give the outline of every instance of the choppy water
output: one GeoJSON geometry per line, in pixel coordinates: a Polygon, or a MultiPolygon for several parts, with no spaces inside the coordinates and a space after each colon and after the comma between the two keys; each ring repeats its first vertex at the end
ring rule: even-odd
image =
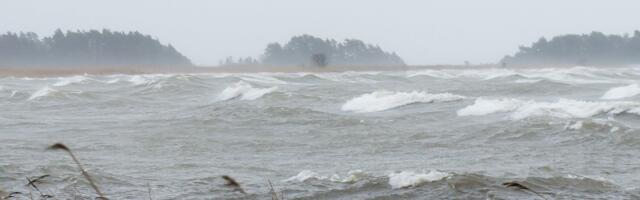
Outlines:
{"type": "Polygon", "coordinates": [[[575,67],[558,69],[458,69],[385,72],[210,74],[80,76],[41,78],[0,77],[0,189],[28,193],[25,177],[51,174],[39,188],[60,199],[95,197],[70,159],[62,152],[43,150],[49,145],[60,141],[71,147],[110,199],[143,199],[148,197],[150,188],[153,199],[270,199],[268,180],[290,199],[541,199],[530,192],[502,187],[502,182],[517,181],[537,191],[549,199],[640,199],[640,68],[607,68],[575,67]],[[225,187],[220,175],[230,175],[242,184],[248,196],[225,187]]]}

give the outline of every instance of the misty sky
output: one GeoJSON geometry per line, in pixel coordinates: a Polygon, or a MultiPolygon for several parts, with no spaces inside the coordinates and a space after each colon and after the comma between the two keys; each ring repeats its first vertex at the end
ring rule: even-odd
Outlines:
{"type": "Polygon", "coordinates": [[[640,1],[636,0],[485,0],[438,0],[324,0],[320,1],[288,0],[120,0],[97,1],[89,0],[5,0],[0,2],[0,31],[31,31],[47,37],[57,28],[76,30],[97,29],[107,28],[120,31],[136,30],[157,37],[164,43],[170,43],[196,63],[203,65],[214,65],[227,56],[259,56],[268,42],[285,42],[293,35],[307,34],[338,39],[357,38],[369,43],[379,44],[383,49],[397,52],[408,64],[459,64],[467,60],[476,63],[494,62],[515,51],[519,45],[527,45],[541,37],[569,33],[586,33],[596,30],[611,34],[631,33],[640,27],[640,1]]]}

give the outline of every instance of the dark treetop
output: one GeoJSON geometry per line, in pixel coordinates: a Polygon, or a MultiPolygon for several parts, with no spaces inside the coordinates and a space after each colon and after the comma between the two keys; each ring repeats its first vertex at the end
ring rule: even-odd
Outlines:
{"type": "Polygon", "coordinates": [[[77,32],[56,30],[52,37],[39,38],[35,33],[8,33],[0,35],[0,66],[83,66],[128,66],[191,65],[191,61],[180,53],[170,45],[163,45],[156,39],[138,32],[114,32],[106,29],[101,31],[94,30],[77,32]]]}
{"type": "Polygon", "coordinates": [[[619,65],[640,64],[640,31],[635,31],[633,36],[626,35],[622,36],[618,35],[608,35],[598,32],[592,32],[591,34],[575,35],[577,34],[559,36],[555,37],[549,41],[543,37],[529,47],[521,46],[519,51],[514,55],[503,58],[502,62],[507,65],[607,65],[619,65]]]}
{"type": "Polygon", "coordinates": [[[262,60],[262,64],[278,66],[313,66],[340,65],[360,65],[358,66],[372,65],[405,66],[404,61],[396,54],[383,51],[379,46],[375,45],[366,44],[362,41],[354,39],[348,39],[342,42],[329,39],[324,40],[319,38],[308,35],[294,36],[289,42],[283,45],[276,43],[269,44],[265,50],[262,60]]]}

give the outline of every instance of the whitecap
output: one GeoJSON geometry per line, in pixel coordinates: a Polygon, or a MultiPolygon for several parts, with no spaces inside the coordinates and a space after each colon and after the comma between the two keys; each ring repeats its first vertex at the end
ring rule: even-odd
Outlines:
{"type": "Polygon", "coordinates": [[[364,178],[369,176],[368,174],[361,170],[352,170],[348,172],[346,177],[341,179],[337,179],[340,181],[338,182],[347,183],[354,183],[359,181],[364,178]]]}
{"type": "Polygon", "coordinates": [[[107,84],[113,84],[117,83],[121,81],[119,78],[114,78],[116,79],[112,79],[105,82],[107,84]]]}
{"type": "Polygon", "coordinates": [[[617,99],[621,99],[635,96],[640,94],[640,86],[637,84],[631,84],[631,85],[619,87],[615,87],[608,90],[601,98],[602,99],[610,100],[617,99]]]}
{"type": "Polygon", "coordinates": [[[287,84],[288,82],[276,78],[269,74],[242,74],[239,78],[245,81],[253,82],[256,83],[275,84],[287,84]]]}
{"type": "Polygon", "coordinates": [[[334,174],[330,176],[324,176],[317,173],[313,171],[308,170],[304,170],[295,175],[283,181],[288,182],[304,182],[310,180],[327,180],[332,182],[345,183],[354,183],[359,181],[370,176],[362,170],[350,170],[344,178],[341,178],[339,174],[334,174]]]}
{"type": "Polygon", "coordinates": [[[277,87],[265,88],[255,88],[250,84],[242,81],[236,83],[232,86],[226,88],[218,95],[218,99],[224,101],[236,98],[238,98],[241,100],[255,100],[267,94],[277,90],[277,87]]]}
{"type": "Polygon", "coordinates": [[[415,103],[424,103],[443,102],[460,100],[465,98],[464,96],[456,95],[449,93],[430,94],[430,93],[414,91],[412,92],[393,92],[384,90],[365,94],[354,98],[346,102],[341,109],[344,111],[349,111],[361,113],[383,111],[415,103]]]}
{"type": "Polygon", "coordinates": [[[419,173],[408,171],[404,171],[397,173],[391,173],[389,176],[389,184],[395,189],[400,188],[413,187],[418,186],[424,183],[429,182],[438,181],[446,178],[451,176],[451,174],[443,172],[435,171],[435,170],[428,173],[419,173]]]}
{"type": "Polygon", "coordinates": [[[46,86],[44,87],[38,90],[33,93],[32,94],[27,100],[29,101],[37,99],[43,97],[47,96],[56,92],[58,91],[46,86]]]}
{"type": "MultiPolygon", "coordinates": [[[[133,84],[134,85],[146,85],[150,84],[154,82],[159,78],[162,76],[160,75],[132,75],[127,81],[133,84]]],[[[167,75],[161,75],[164,76],[169,76],[167,75]]]]}
{"type": "MultiPolygon", "coordinates": [[[[409,78],[419,76],[428,76],[436,78],[447,79],[461,78],[468,79],[490,80],[503,77],[518,76],[528,79],[539,80],[549,80],[555,82],[571,84],[609,83],[627,83],[635,80],[619,77],[620,74],[630,73],[628,68],[613,69],[609,68],[605,69],[590,67],[582,67],[581,66],[568,68],[547,68],[525,69],[507,69],[497,68],[475,69],[429,69],[410,71],[405,75],[409,78]]],[[[518,83],[529,82],[525,80],[519,80],[518,83]]]]}
{"type": "Polygon", "coordinates": [[[497,113],[513,111],[514,110],[521,106],[525,102],[515,99],[503,99],[493,100],[481,98],[476,99],[474,104],[471,105],[457,111],[458,116],[479,116],[497,113]]]}
{"type": "Polygon", "coordinates": [[[559,118],[586,118],[595,116],[601,114],[617,114],[625,112],[629,113],[633,113],[639,109],[640,103],[636,102],[595,102],[566,99],[561,99],[555,102],[539,102],[531,100],[525,101],[514,99],[502,99],[492,100],[480,98],[473,104],[461,109],[456,113],[460,116],[479,116],[505,112],[511,112],[510,118],[513,120],[519,120],[532,117],[538,117],[543,116],[559,118]]]}
{"type": "Polygon", "coordinates": [[[540,79],[519,79],[513,82],[517,83],[537,83],[543,81],[540,79]]]}
{"type": "Polygon", "coordinates": [[[302,182],[313,179],[322,180],[328,179],[329,178],[325,176],[321,176],[317,173],[309,170],[303,170],[296,175],[285,180],[283,181],[288,182],[296,181],[301,182],[302,182]]]}
{"type": "Polygon", "coordinates": [[[88,80],[88,77],[84,76],[72,76],[70,77],[60,77],[58,82],[54,83],[53,86],[59,87],[66,86],[71,84],[80,83],[85,81],[88,80]]]}
{"type": "Polygon", "coordinates": [[[578,130],[582,129],[583,125],[584,127],[584,122],[582,121],[578,121],[573,123],[572,122],[568,122],[565,126],[565,130],[578,130]]]}

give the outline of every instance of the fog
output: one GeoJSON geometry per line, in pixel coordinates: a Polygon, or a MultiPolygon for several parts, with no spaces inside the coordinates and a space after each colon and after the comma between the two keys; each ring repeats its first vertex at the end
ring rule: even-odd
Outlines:
{"type": "Polygon", "coordinates": [[[540,38],[570,33],[586,33],[599,30],[607,34],[624,34],[640,28],[640,12],[636,12],[640,2],[629,0],[600,1],[592,0],[577,0],[555,1],[549,0],[527,1],[492,0],[482,1],[440,1],[408,0],[404,1],[360,0],[345,1],[333,0],[317,1],[281,0],[268,1],[252,0],[221,1],[201,0],[182,1],[154,0],[127,1],[123,0],[101,1],[65,0],[52,1],[21,0],[17,1],[3,1],[0,7],[0,31],[29,31],[48,37],[57,27],[66,30],[109,29],[117,31],[135,30],[158,37],[161,42],[171,44],[196,64],[203,65],[214,65],[228,56],[240,57],[261,55],[267,43],[288,41],[292,36],[306,34],[339,40],[354,38],[378,45],[401,56],[407,64],[459,64],[467,60],[474,64],[498,62],[504,55],[514,53],[520,45],[528,45],[540,38]]]}

